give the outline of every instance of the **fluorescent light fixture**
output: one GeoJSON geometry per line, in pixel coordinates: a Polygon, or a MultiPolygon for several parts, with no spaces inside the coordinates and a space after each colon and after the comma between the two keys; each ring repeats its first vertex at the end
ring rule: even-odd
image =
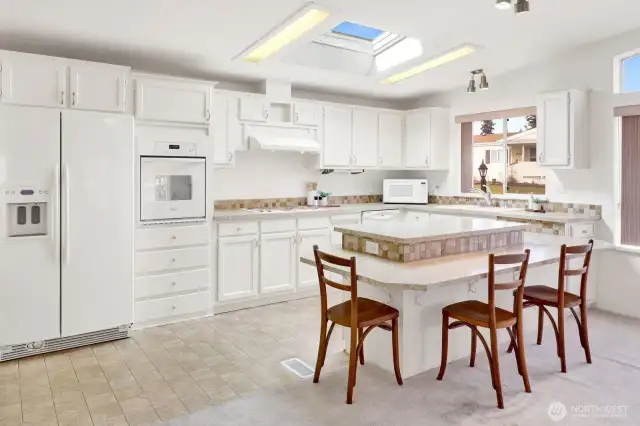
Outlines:
{"type": "Polygon", "coordinates": [[[497,9],[504,10],[510,9],[512,6],[511,0],[496,0],[496,2],[495,6],[497,9]]]}
{"type": "Polygon", "coordinates": [[[278,32],[257,45],[251,52],[242,58],[247,62],[257,63],[277,52],[285,46],[291,43],[316,26],[323,22],[330,14],[327,12],[316,9],[310,9],[303,15],[299,17],[285,26],[278,32]]]}
{"type": "Polygon", "coordinates": [[[393,84],[416,75],[425,71],[438,67],[466,56],[476,51],[476,48],[470,45],[466,45],[431,59],[424,63],[404,71],[391,76],[381,81],[381,83],[393,84]]]}

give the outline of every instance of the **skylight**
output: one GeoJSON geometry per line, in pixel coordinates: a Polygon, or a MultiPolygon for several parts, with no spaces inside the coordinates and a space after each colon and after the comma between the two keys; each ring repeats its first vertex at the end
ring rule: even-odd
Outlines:
{"type": "Polygon", "coordinates": [[[365,26],[348,21],[344,21],[332,29],[332,32],[372,42],[379,36],[385,32],[375,28],[365,26]]]}

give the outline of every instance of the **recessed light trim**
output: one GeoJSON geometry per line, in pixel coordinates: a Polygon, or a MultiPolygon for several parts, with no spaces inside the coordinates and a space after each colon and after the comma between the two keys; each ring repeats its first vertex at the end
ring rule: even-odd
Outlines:
{"type": "Polygon", "coordinates": [[[330,15],[328,12],[313,8],[302,15],[284,25],[281,30],[267,38],[265,41],[261,42],[246,55],[243,57],[243,61],[257,63],[274,54],[306,33],[321,23],[330,15]]]}
{"type": "Polygon", "coordinates": [[[476,51],[475,47],[470,45],[466,45],[450,51],[446,53],[430,59],[422,64],[413,67],[405,71],[393,75],[382,80],[380,83],[393,84],[414,76],[423,72],[446,64],[466,56],[476,51]]]}

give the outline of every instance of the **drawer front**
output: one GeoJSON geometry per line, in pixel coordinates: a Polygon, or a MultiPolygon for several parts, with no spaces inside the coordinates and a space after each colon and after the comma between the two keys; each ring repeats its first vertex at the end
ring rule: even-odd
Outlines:
{"type": "Polygon", "coordinates": [[[330,221],[332,225],[345,224],[357,224],[361,223],[361,214],[357,213],[358,214],[349,214],[337,215],[331,216],[330,221]]]}
{"type": "Polygon", "coordinates": [[[569,224],[569,236],[577,238],[593,238],[595,235],[595,227],[593,223],[576,223],[572,224],[569,224]]]}
{"type": "Polygon", "coordinates": [[[166,295],[183,292],[209,288],[210,285],[208,269],[201,269],[192,271],[155,275],[135,278],[135,295],[136,299],[166,295]]]}
{"type": "Polygon", "coordinates": [[[280,219],[278,220],[266,220],[261,222],[261,233],[270,233],[292,231],[296,230],[296,219],[280,219]]]}
{"type": "Polygon", "coordinates": [[[198,312],[207,311],[210,304],[210,292],[202,292],[194,294],[171,297],[161,299],[138,302],[135,303],[134,310],[134,314],[135,322],[140,322],[169,317],[194,313],[198,312]]]}
{"type": "Polygon", "coordinates": [[[199,247],[197,248],[192,248],[169,250],[160,251],[142,252],[136,253],[136,273],[140,274],[180,269],[199,268],[205,267],[209,265],[209,247],[199,247]]]}
{"type": "Polygon", "coordinates": [[[313,218],[298,218],[298,230],[307,230],[316,229],[331,228],[331,223],[329,217],[317,217],[313,218]]]}
{"type": "Polygon", "coordinates": [[[141,250],[187,246],[194,245],[204,245],[209,243],[209,225],[199,225],[197,226],[187,226],[177,227],[140,229],[136,231],[136,249],[141,250]]]}
{"type": "Polygon", "coordinates": [[[258,227],[258,222],[232,222],[228,223],[220,223],[218,229],[218,237],[229,236],[235,236],[251,234],[257,234],[259,230],[258,227]]]}

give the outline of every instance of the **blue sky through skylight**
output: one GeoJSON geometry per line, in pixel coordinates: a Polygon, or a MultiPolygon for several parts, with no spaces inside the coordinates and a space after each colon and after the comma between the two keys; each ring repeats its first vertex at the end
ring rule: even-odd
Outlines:
{"type": "Polygon", "coordinates": [[[622,92],[631,92],[640,91],[640,55],[639,55],[623,60],[622,83],[622,92]]]}
{"type": "Polygon", "coordinates": [[[341,34],[362,39],[372,41],[377,37],[383,33],[384,31],[374,28],[361,25],[351,22],[345,21],[333,28],[332,32],[341,34]]]}

